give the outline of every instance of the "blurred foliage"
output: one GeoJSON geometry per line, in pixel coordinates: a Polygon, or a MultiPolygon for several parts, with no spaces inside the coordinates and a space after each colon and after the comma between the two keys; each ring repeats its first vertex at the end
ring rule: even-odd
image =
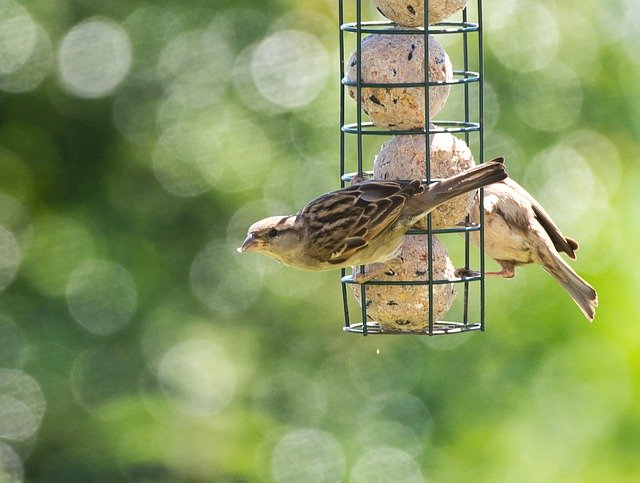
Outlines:
{"type": "MultiPolygon", "coordinates": [[[[248,224],[265,215],[294,211],[307,200],[338,185],[338,115],[339,111],[337,1],[190,1],[0,0],[0,481],[628,481],[640,479],[640,311],[636,302],[640,287],[633,241],[640,238],[638,139],[640,135],[640,13],[635,2],[496,0],[485,2],[487,103],[486,156],[505,155],[510,173],[536,195],[563,228],[583,245],[574,268],[598,289],[601,305],[591,326],[561,288],[538,267],[524,267],[515,279],[487,282],[487,332],[437,337],[360,337],[343,334],[338,273],[302,274],[260,257],[235,253],[248,224]]],[[[367,18],[378,18],[368,2],[363,2],[367,18]]]]}

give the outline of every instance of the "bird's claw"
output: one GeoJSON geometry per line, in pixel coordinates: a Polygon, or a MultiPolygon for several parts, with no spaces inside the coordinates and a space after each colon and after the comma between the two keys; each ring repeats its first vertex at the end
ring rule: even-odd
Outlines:
{"type": "Polygon", "coordinates": [[[463,267],[458,269],[455,272],[455,276],[462,279],[476,277],[481,275],[482,274],[478,271],[463,267]]]}
{"type": "Polygon", "coordinates": [[[364,283],[372,279],[373,278],[370,273],[365,273],[359,272],[352,275],[352,278],[355,283],[360,284],[364,283]]]}

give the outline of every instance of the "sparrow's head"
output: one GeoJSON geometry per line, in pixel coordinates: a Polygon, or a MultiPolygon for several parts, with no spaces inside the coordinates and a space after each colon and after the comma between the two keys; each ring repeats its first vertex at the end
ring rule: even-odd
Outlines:
{"type": "Polygon", "coordinates": [[[295,223],[296,216],[273,216],[259,221],[250,226],[247,236],[242,245],[236,249],[239,252],[258,252],[274,258],[279,261],[289,265],[288,259],[295,256],[300,248],[300,235],[299,230],[295,223]]]}

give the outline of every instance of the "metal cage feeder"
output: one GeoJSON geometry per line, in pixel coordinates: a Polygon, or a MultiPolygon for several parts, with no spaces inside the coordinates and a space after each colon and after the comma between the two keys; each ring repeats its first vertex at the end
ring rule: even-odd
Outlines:
{"type": "MultiPolygon", "coordinates": [[[[424,135],[426,170],[423,182],[431,183],[431,156],[430,135],[442,132],[460,135],[472,151],[476,163],[484,163],[483,126],[483,52],[482,29],[482,0],[469,0],[475,7],[468,5],[459,14],[461,21],[443,21],[429,26],[429,0],[424,1],[424,28],[401,27],[391,21],[370,20],[362,21],[362,0],[339,0],[340,98],[340,174],[341,186],[345,186],[353,176],[367,177],[372,174],[364,170],[363,140],[372,136],[424,135]],[[362,34],[421,35],[424,47],[424,82],[376,83],[362,81],[362,34]],[[424,89],[425,108],[423,129],[391,130],[376,126],[373,122],[363,121],[362,88],[387,88],[415,87],[424,89]],[[428,77],[429,47],[428,36],[446,36],[457,35],[461,40],[461,59],[451,61],[454,67],[452,80],[432,81],[428,77]],[[429,119],[429,88],[450,84],[450,92],[461,90],[463,114],[460,119],[446,120],[429,119]],[[357,62],[356,81],[345,81],[347,38],[354,39],[357,62]],[[350,4],[353,20],[345,23],[345,3],[350,4]],[[348,108],[355,108],[355,122],[346,122],[348,108]],[[356,91],[355,103],[347,99],[346,91],[350,87],[356,91]],[[347,171],[348,161],[355,159],[357,171],[347,171]],[[347,148],[347,137],[355,137],[355,148],[347,148]],[[476,89],[477,105],[472,106],[472,89],[476,89]],[[471,48],[475,46],[475,54],[472,58],[471,48]],[[458,64],[462,70],[455,70],[458,64]]],[[[341,272],[341,283],[344,311],[344,332],[364,334],[406,334],[441,335],[485,329],[485,275],[483,210],[480,210],[478,225],[470,223],[468,214],[465,223],[453,228],[432,228],[431,213],[427,218],[427,230],[411,229],[407,236],[419,234],[427,236],[429,253],[425,281],[388,281],[372,280],[360,284],[360,309],[350,309],[350,302],[355,305],[354,297],[349,297],[347,285],[356,284],[352,276],[347,274],[344,268],[341,272]],[[368,313],[367,286],[374,285],[428,285],[428,310],[425,308],[426,329],[422,331],[386,331],[368,313]],[[474,276],[439,279],[434,279],[433,235],[451,233],[463,234],[457,239],[464,244],[464,271],[474,276]],[[462,314],[460,321],[437,320],[434,316],[434,288],[440,284],[457,284],[463,286],[462,314]],[[478,291],[478,306],[472,317],[470,291],[474,285],[478,291]],[[471,247],[469,234],[474,231],[479,232],[479,247],[471,247]],[[478,268],[471,269],[471,249],[477,249],[478,268]]],[[[482,206],[483,189],[478,194],[482,206]]]]}

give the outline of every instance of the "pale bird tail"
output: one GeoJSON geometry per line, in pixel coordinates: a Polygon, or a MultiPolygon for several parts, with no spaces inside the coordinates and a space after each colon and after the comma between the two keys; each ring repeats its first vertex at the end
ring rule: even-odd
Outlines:
{"type": "Polygon", "coordinates": [[[558,255],[555,259],[557,263],[554,267],[543,266],[544,269],[557,280],[572,298],[590,322],[595,318],[595,309],[598,305],[598,298],[597,293],[594,288],[583,279],[558,255]]]}

